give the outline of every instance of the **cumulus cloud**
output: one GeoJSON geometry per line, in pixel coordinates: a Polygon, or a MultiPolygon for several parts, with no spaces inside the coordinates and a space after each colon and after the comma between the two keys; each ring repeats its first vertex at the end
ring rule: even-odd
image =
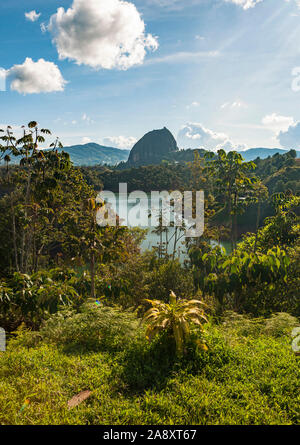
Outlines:
{"type": "Polygon", "coordinates": [[[52,62],[45,61],[44,59],[39,59],[36,63],[30,58],[26,58],[25,62],[20,65],[15,65],[5,72],[10,81],[10,89],[23,94],[48,93],[58,91],[63,91],[66,83],[58,67],[52,62]]]}
{"type": "Polygon", "coordinates": [[[262,119],[262,123],[266,128],[271,130],[278,134],[279,132],[288,130],[289,127],[294,125],[295,123],[294,118],[290,116],[286,116],[278,115],[277,113],[273,113],[268,115],[267,115],[262,119]]]}
{"type": "Polygon", "coordinates": [[[117,136],[113,136],[111,137],[105,137],[103,140],[103,144],[106,145],[111,146],[122,149],[130,149],[134,146],[137,141],[138,140],[134,137],[117,136]]]}
{"type": "Polygon", "coordinates": [[[183,148],[203,148],[207,150],[216,151],[220,149],[223,149],[227,151],[237,150],[241,151],[247,148],[245,145],[237,144],[230,140],[229,136],[225,133],[215,132],[205,127],[200,123],[189,123],[182,127],[178,134],[178,144],[183,148]]]}
{"type": "Polygon", "coordinates": [[[38,20],[41,15],[41,13],[37,13],[35,10],[31,10],[33,11],[27,12],[25,14],[26,19],[32,22],[34,22],[38,20]]]}
{"type": "Polygon", "coordinates": [[[224,142],[223,142],[216,147],[216,151],[220,150],[221,149],[225,150],[226,152],[235,151],[243,151],[249,148],[246,144],[238,144],[229,139],[224,142]]]}
{"type": "Polygon", "coordinates": [[[294,148],[299,149],[300,145],[300,122],[296,122],[292,116],[286,116],[280,115],[276,113],[271,114],[267,115],[262,119],[262,123],[266,129],[268,129],[274,133],[274,140],[278,141],[283,148],[290,149],[294,148]]]}
{"type": "Polygon", "coordinates": [[[60,59],[68,59],[73,60],[79,65],[84,64],[96,68],[112,69],[116,68],[125,70],[135,65],[142,64],[146,55],[147,50],[156,50],[158,46],[157,38],[145,32],[145,24],[134,4],[120,0],[73,0],[72,6],[66,10],[61,7],[51,18],[47,28],[53,35],[53,40],[56,46],[60,59]]]}
{"type": "Polygon", "coordinates": [[[300,122],[297,122],[290,126],[284,131],[280,131],[277,137],[278,141],[280,142],[281,146],[287,149],[299,149],[300,147],[300,122]]]}

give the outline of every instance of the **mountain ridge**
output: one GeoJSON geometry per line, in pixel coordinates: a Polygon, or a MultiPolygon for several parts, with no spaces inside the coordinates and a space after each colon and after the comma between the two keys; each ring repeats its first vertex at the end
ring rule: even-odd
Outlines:
{"type": "MultiPolygon", "coordinates": [[[[68,146],[61,149],[69,154],[72,161],[75,166],[87,166],[106,165],[115,166],[120,165],[120,168],[124,169],[146,165],[151,165],[159,164],[163,161],[174,162],[191,162],[194,158],[194,151],[197,150],[202,157],[207,150],[202,148],[196,149],[179,149],[176,141],[171,132],[164,127],[162,130],[154,130],[144,135],[135,145],[131,151],[129,150],[106,146],[93,142],[68,146]]],[[[281,155],[290,151],[280,148],[273,148],[255,147],[239,152],[243,157],[245,161],[251,161],[258,158],[265,159],[278,153],[281,155]]],[[[12,157],[11,164],[19,164],[20,157],[12,157]]],[[[298,159],[300,157],[300,151],[296,151],[298,159]]]]}
{"type": "MultiPolygon", "coordinates": [[[[123,167],[129,168],[144,164],[132,162],[128,163],[130,156],[130,150],[120,149],[113,147],[102,146],[96,143],[89,143],[87,144],[70,146],[61,148],[62,150],[69,153],[72,161],[77,166],[91,166],[108,164],[113,166],[122,163],[123,167]]],[[[289,150],[278,148],[273,148],[255,147],[243,151],[239,151],[245,161],[252,161],[259,157],[265,159],[278,153],[281,155],[289,152],[289,150]]],[[[177,151],[172,151],[165,153],[160,157],[153,159],[153,164],[161,163],[164,160],[176,162],[193,161],[193,150],[179,150],[177,151]]],[[[210,150],[196,149],[201,152],[208,151],[210,150]]],[[[300,151],[297,151],[297,157],[300,158],[300,151]]],[[[151,164],[150,160],[145,164],[147,165],[151,164]]]]}
{"type": "Polygon", "coordinates": [[[104,164],[113,165],[119,164],[121,162],[126,162],[128,158],[130,151],[124,149],[124,150],[113,147],[104,146],[96,143],[91,142],[86,144],[63,147],[62,150],[69,153],[71,159],[75,166],[91,166],[104,164]]]}

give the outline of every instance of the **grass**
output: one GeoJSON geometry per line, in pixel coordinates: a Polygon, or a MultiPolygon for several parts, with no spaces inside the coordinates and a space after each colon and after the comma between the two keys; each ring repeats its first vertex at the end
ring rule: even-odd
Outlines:
{"type": "Polygon", "coordinates": [[[286,328],[270,330],[270,321],[260,323],[260,330],[242,328],[241,319],[219,326],[210,326],[207,333],[208,352],[195,352],[191,347],[182,361],[175,358],[173,342],[164,336],[158,338],[151,344],[145,341],[142,330],[130,314],[109,310],[95,310],[86,320],[87,312],[75,317],[76,323],[72,324],[73,315],[63,318],[60,325],[54,330],[52,320],[38,333],[21,333],[17,339],[11,340],[7,351],[0,354],[0,421],[1,425],[18,424],[34,425],[47,424],[113,424],[186,424],[190,425],[235,424],[300,424],[300,406],[299,383],[300,371],[299,360],[291,350],[291,339],[286,333],[286,328]],[[68,410],[67,403],[74,395],[87,388],[93,392],[90,398],[72,410],[68,410]],[[93,331],[99,329],[96,336],[76,337],[74,331],[84,328],[85,322],[93,325],[93,331]],[[127,330],[130,323],[135,327],[135,335],[123,335],[123,324],[127,330]],[[60,328],[66,332],[63,341],[57,335],[60,328]],[[75,339],[71,345],[64,324],[68,325],[69,335],[75,339]],[[30,400],[29,405],[24,408],[24,400],[30,400]],[[103,325],[103,319],[109,319],[110,323],[103,325]],[[269,328],[264,330],[263,324],[269,328]]]}

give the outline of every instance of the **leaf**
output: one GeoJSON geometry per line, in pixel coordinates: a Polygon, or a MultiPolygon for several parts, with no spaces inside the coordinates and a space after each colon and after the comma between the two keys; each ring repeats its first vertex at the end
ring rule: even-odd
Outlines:
{"type": "Polygon", "coordinates": [[[36,121],[31,121],[28,125],[29,128],[34,128],[38,126],[36,125],[38,125],[36,121]]]}
{"type": "Polygon", "coordinates": [[[171,290],[170,297],[170,303],[172,304],[176,304],[177,298],[174,292],[172,291],[171,290]]]}
{"type": "Polygon", "coordinates": [[[67,404],[69,409],[71,409],[77,406],[90,397],[92,393],[92,391],[88,390],[81,392],[70,399],[67,404]]]}

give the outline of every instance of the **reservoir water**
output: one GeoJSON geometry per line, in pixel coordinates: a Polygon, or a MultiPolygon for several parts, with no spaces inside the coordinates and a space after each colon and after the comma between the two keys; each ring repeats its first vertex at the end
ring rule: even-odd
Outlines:
{"type": "MultiPolygon", "coordinates": [[[[155,226],[151,226],[151,212],[157,212],[157,209],[151,209],[150,201],[150,195],[145,195],[144,198],[137,201],[129,202],[127,195],[115,194],[115,200],[108,200],[113,210],[119,215],[129,214],[131,211],[131,221],[132,219],[132,212],[134,207],[138,204],[141,212],[144,216],[144,224],[140,228],[147,231],[146,236],[141,245],[142,251],[150,250],[154,247],[159,247],[161,236],[155,232],[155,226]]],[[[182,261],[187,257],[185,245],[185,232],[179,228],[178,228],[176,236],[174,227],[168,227],[167,230],[168,254],[172,255],[174,247],[174,243],[177,235],[176,252],[176,257],[182,261]]],[[[220,243],[225,249],[228,254],[231,250],[230,241],[225,241],[220,243]]],[[[166,233],[162,233],[162,240],[165,244],[163,245],[166,246],[166,233]]],[[[137,224],[128,224],[128,226],[135,227],[137,224]]],[[[217,242],[212,242],[212,245],[217,245],[217,242]]],[[[140,215],[138,215],[138,216],[140,220],[140,215]]]]}

